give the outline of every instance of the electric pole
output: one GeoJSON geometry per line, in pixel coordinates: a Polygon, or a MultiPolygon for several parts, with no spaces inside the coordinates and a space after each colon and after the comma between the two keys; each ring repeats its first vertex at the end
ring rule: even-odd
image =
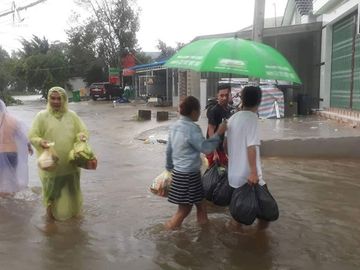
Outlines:
{"type": "Polygon", "coordinates": [[[264,21],[265,4],[265,0],[255,0],[254,15],[253,25],[252,36],[252,40],[258,42],[262,42],[263,37],[264,21]]]}
{"type": "MultiPolygon", "coordinates": [[[[254,12],[254,16],[252,34],[252,40],[258,42],[262,42],[263,38],[264,20],[265,4],[265,0],[255,0],[254,12]]],[[[260,78],[250,78],[249,76],[249,82],[251,82],[256,85],[260,85],[260,78]]]]}

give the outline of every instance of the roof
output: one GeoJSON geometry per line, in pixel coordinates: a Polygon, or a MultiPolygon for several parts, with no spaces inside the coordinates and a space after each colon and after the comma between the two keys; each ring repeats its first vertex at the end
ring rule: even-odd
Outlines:
{"type": "Polygon", "coordinates": [[[143,70],[147,70],[151,69],[158,68],[162,67],[166,62],[165,60],[161,61],[160,61],[147,64],[137,65],[129,68],[130,70],[134,70],[138,71],[143,70]]]}
{"type": "MultiPolygon", "coordinates": [[[[320,22],[311,23],[295,25],[282,26],[276,27],[264,28],[263,37],[279,36],[286,35],[293,35],[306,32],[321,31],[322,23],[320,22]]],[[[218,34],[199,36],[195,37],[191,42],[202,39],[217,38],[237,37],[244,39],[252,39],[252,29],[249,30],[243,30],[236,32],[231,32],[218,34]]]]}
{"type": "MultiPolygon", "coordinates": [[[[282,15],[277,17],[267,18],[264,19],[264,28],[278,27],[281,26],[281,23],[283,19],[282,15]]],[[[252,30],[253,26],[254,25],[250,25],[250,26],[244,28],[239,31],[241,31],[252,30]]]]}

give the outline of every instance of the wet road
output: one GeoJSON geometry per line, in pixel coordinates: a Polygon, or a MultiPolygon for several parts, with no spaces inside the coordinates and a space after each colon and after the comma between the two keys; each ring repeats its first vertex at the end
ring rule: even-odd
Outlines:
{"type": "MultiPolygon", "coordinates": [[[[280,210],[280,219],[271,225],[265,233],[255,233],[250,227],[246,233],[237,233],[227,229],[225,225],[230,218],[229,210],[209,205],[209,225],[202,228],[196,224],[194,213],[186,220],[181,230],[172,232],[165,231],[162,225],[177,208],[162,198],[155,197],[148,190],[151,180],[163,170],[165,144],[146,144],[135,137],[147,130],[161,126],[166,126],[170,123],[141,122],[135,121],[137,108],[131,105],[123,105],[113,108],[110,103],[100,101],[70,105],[83,119],[91,133],[90,141],[99,158],[99,166],[97,171],[83,171],[81,180],[84,199],[83,218],[57,224],[58,232],[48,235],[39,230],[44,221],[40,195],[30,190],[18,194],[13,199],[0,199],[0,269],[245,269],[263,270],[270,269],[324,269],[329,270],[346,269],[360,269],[360,254],[358,250],[360,239],[360,179],[359,160],[318,159],[314,160],[267,158],[263,160],[263,172],[271,191],[278,202],[280,210]]],[[[36,103],[8,109],[29,125],[33,116],[44,104],[36,103]]],[[[30,185],[36,192],[39,185],[34,156],[30,160],[30,185]]]]}

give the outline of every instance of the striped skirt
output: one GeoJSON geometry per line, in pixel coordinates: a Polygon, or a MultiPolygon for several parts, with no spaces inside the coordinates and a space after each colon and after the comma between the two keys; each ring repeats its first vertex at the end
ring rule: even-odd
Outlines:
{"type": "Polygon", "coordinates": [[[172,173],[172,181],[168,197],[168,201],[175,204],[194,204],[198,203],[202,201],[204,197],[200,171],[198,172],[186,173],[173,170],[172,173]]]}

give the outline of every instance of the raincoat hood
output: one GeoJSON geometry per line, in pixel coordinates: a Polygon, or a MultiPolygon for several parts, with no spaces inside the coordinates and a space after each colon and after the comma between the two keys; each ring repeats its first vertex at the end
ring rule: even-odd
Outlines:
{"type": "Polygon", "coordinates": [[[56,87],[52,87],[48,92],[48,97],[47,109],[49,112],[49,113],[53,115],[57,118],[61,118],[65,112],[66,113],[68,110],[68,97],[66,91],[62,88],[58,86],[54,86],[56,87]],[[53,93],[56,92],[60,95],[61,99],[61,106],[60,110],[57,111],[52,108],[50,104],[50,97],[52,93],[53,93]]]}

